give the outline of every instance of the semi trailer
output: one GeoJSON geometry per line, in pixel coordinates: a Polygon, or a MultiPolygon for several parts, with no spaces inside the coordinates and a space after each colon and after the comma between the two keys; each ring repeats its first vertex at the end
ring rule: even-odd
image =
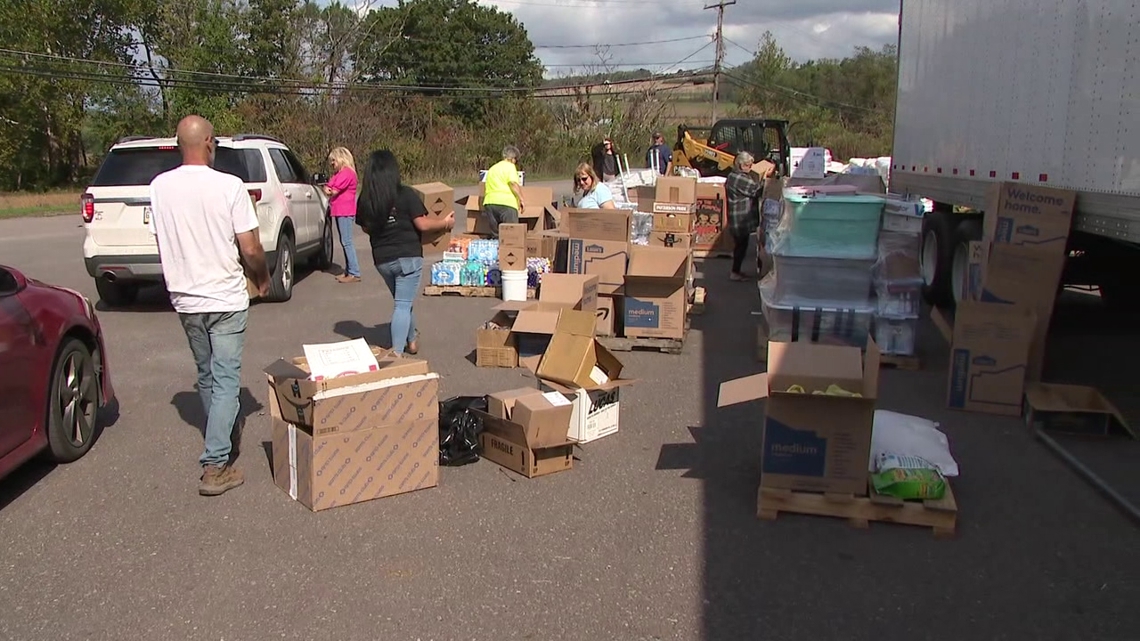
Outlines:
{"type": "Polygon", "coordinates": [[[1140,111],[1140,39],[1133,33],[1140,21],[1140,4],[1113,0],[900,0],[897,97],[889,190],[932,199],[934,209],[925,216],[920,259],[927,298],[934,305],[950,306],[963,297],[970,241],[980,240],[987,192],[995,182],[1010,182],[1067,189],[1077,194],[1063,283],[1095,287],[1108,305],[1134,308],[1140,300],[1140,111]]]}

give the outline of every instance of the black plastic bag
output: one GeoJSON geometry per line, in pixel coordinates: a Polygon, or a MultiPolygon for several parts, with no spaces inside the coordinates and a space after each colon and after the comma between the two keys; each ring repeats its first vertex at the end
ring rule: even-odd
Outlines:
{"type": "Polygon", "coordinates": [[[488,408],[486,397],[458,396],[440,402],[439,434],[440,438],[440,464],[444,466],[461,466],[479,461],[481,452],[478,437],[483,429],[482,419],[470,410],[474,409],[486,412],[488,408]]]}

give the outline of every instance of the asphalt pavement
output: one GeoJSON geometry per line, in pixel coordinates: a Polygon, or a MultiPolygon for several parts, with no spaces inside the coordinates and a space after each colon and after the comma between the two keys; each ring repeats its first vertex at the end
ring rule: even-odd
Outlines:
{"type": "MultiPolygon", "coordinates": [[[[29,465],[0,483],[0,639],[346,639],[619,639],[1140,639],[1140,550],[1137,527],[1033,439],[1020,420],[945,410],[946,348],[930,324],[921,328],[922,371],[882,370],[880,407],[937,420],[949,436],[963,475],[954,484],[960,510],[957,537],[938,541],[928,529],[877,523],[858,531],[839,519],[786,515],[771,523],[755,518],[762,403],[716,409],[716,388],[722,380],[761,371],[755,359],[755,285],[727,282],[728,263],[711,258],[699,268],[709,295],[706,313],[695,318],[683,356],[643,352],[620,355],[637,384],[622,392],[620,433],[579,448],[573,471],[529,481],[487,462],[441,471],[440,487],[313,514],[274,486],[263,443],[270,439],[263,368],[277,358],[300,355],[302,344],[362,336],[385,344],[392,302],[375,270],[365,269],[362,284],[339,285],[326,273],[303,274],[290,303],[253,305],[242,376],[247,427],[240,465],[246,485],[215,499],[197,496],[202,415],[194,389],[194,365],[176,317],[158,290],[130,310],[101,310],[120,408],[87,457],[67,466],[29,465]]],[[[1136,318],[1110,316],[1089,296],[1070,295],[1057,314],[1049,359],[1049,379],[1097,385],[1139,425],[1136,318]]],[[[535,384],[519,370],[477,369],[470,360],[476,325],[489,316],[495,300],[421,297],[416,304],[423,356],[442,377],[443,395],[478,394],[535,384]]],[[[83,227],[77,215],[0,221],[0,262],[97,299],[82,262],[83,227]]],[[[1140,501],[1136,443],[1068,440],[1075,452],[1134,501],[1140,501]]],[[[367,258],[366,238],[356,237],[361,256],[367,258]]]]}

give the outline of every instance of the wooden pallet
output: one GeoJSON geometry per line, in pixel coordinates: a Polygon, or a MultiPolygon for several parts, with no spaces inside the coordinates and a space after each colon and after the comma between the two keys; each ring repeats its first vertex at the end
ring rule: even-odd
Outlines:
{"type": "Polygon", "coordinates": [[[760,487],[758,495],[758,517],[767,520],[775,520],[780,512],[789,512],[813,515],[846,518],[853,527],[868,528],[870,520],[920,526],[932,528],[934,536],[941,538],[953,536],[956,528],[957,504],[949,482],[943,499],[907,501],[876,494],[869,484],[869,497],[856,497],[851,495],[804,492],[760,487]]]}
{"type": "Polygon", "coordinates": [[[731,258],[733,252],[719,249],[713,250],[695,250],[692,251],[692,256],[699,259],[712,258],[731,258]]]}
{"type": "Polygon", "coordinates": [[[912,371],[916,371],[921,369],[921,363],[920,358],[916,355],[907,356],[882,354],[880,357],[880,366],[890,368],[912,371]]]}
{"type": "Polygon", "coordinates": [[[658,351],[663,353],[677,355],[682,354],[689,330],[689,322],[687,318],[683,338],[678,339],[666,338],[640,338],[618,337],[597,337],[597,341],[610,351],[627,352],[638,350],[658,351]]]}
{"type": "MultiPolygon", "coordinates": [[[[430,285],[424,287],[424,296],[448,296],[471,297],[489,297],[496,298],[501,297],[501,288],[488,286],[484,287],[474,286],[434,286],[430,285]]],[[[532,300],[535,296],[535,288],[528,288],[527,298],[532,300]]]]}
{"type": "Polygon", "coordinates": [[[691,297],[689,304],[689,314],[699,315],[704,313],[707,293],[704,287],[696,287],[691,297]]]}

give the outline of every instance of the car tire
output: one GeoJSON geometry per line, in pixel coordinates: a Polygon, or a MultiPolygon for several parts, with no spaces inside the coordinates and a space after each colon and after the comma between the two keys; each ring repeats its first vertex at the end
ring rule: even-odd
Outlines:
{"type": "Polygon", "coordinates": [[[324,229],[319,250],[314,255],[311,263],[313,268],[320,271],[327,271],[332,267],[334,258],[334,237],[333,226],[334,222],[327,212],[325,218],[324,229]]]}
{"type": "Polygon", "coordinates": [[[55,462],[66,463],[82,457],[91,447],[96,438],[97,420],[100,397],[100,383],[92,354],[84,343],[74,338],[67,338],[61,347],[53,367],[47,412],[47,434],[50,456],[55,462]]]}
{"type": "Polygon", "coordinates": [[[95,278],[96,289],[100,299],[109,306],[114,307],[124,307],[134,304],[137,299],[140,287],[136,284],[128,283],[113,282],[106,278],[95,278]]]}
{"type": "Polygon", "coordinates": [[[291,299],[293,287],[295,280],[295,261],[294,244],[291,235],[286,232],[282,232],[279,237],[277,252],[277,261],[270,279],[269,292],[265,299],[271,302],[284,302],[291,299]]]}

